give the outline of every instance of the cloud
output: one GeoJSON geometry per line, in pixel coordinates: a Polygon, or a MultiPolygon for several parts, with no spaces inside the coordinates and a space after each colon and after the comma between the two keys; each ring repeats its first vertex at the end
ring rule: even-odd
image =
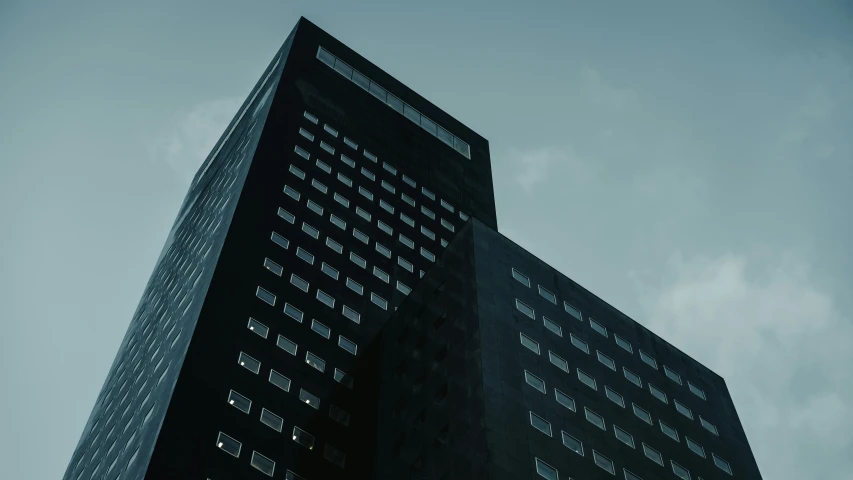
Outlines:
{"type": "Polygon", "coordinates": [[[637,105],[638,100],[638,94],[632,89],[622,89],[614,87],[604,82],[599,71],[584,64],[579,73],[579,78],[586,98],[595,104],[603,106],[609,109],[620,110],[637,105]]]}
{"type": "Polygon", "coordinates": [[[849,401],[853,392],[853,380],[849,368],[853,363],[853,350],[849,343],[853,336],[852,319],[839,311],[831,295],[819,288],[811,277],[811,265],[796,256],[766,252],[756,258],[731,253],[714,259],[700,258],[685,260],[678,253],[671,258],[665,279],[658,285],[637,282],[647,321],[645,325],[721,375],[726,381],[764,478],[779,480],[818,478],[829,480],[849,480],[853,462],[853,416],[849,401]]]}
{"type": "Polygon", "coordinates": [[[165,160],[168,164],[182,179],[189,182],[239,109],[243,99],[237,97],[228,97],[199,103],[188,109],[174,114],[171,121],[167,123],[166,131],[155,143],[152,153],[156,160],[165,160]]]}
{"type": "Polygon", "coordinates": [[[516,170],[515,178],[525,192],[529,194],[552,178],[557,178],[561,181],[575,184],[587,182],[592,176],[592,172],[581,158],[570,148],[545,147],[528,150],[511,150],[508,155],[512,166],[516,170]]]}

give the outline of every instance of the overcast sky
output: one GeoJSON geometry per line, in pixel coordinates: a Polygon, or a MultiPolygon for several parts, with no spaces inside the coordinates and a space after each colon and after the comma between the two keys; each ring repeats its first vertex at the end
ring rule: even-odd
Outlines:
{"type": "Polygon", "coordinates": [[[305,16],[490,140],[500,231],[726,378],[765,480],[853,479],[853,256],[853,2],[813,0],[534,1],[212,1],[149,0],[145,2],[0,0],[0,399],[0,463],[5,479],[54,479],[62,476],[193,174],[301,14],[305,16]]]}

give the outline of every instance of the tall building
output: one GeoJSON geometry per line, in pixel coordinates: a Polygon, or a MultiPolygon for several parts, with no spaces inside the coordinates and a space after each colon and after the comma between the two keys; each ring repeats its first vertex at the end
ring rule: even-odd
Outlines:
{"type": "Polygon", "coordinates": [[[644,480],[671,477],[677,466],[705,479],[725,478],[724,467],[743,478],[760,478],[723,380],[496,233],[496,215],[487,141],[304,18],[299,21],[195,176],[66,472],[65,479],[278,478],[311,480],[343,478],[537,478],[607,478],[606,461],[619,476],[625,467],[644,480]]]}

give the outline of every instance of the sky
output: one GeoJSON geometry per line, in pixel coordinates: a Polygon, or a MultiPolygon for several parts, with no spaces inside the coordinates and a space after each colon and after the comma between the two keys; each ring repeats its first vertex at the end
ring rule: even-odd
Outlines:
{"type": "Polygon", "coordinates": [[[853,256],[853,2],[840,0],[590,1],[575,0],[402,2],[389,0],[339,1],[49,1],[0,0],[0,386],[0,464],[7,479],[61,478],[165,240],[192,176],[301,14],[490,140],[500,231],[725,378],[764,479],[853,480],[853,256]]]}

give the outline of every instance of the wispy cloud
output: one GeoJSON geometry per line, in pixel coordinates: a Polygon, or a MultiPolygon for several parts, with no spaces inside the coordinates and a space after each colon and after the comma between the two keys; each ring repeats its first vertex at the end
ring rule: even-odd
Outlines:
{"type": "Polygon", "coordinates": [[[515,178],[525,192],[529,194],[552,178],[556,178],[560,181],[575,184],[584,183],[592,177],[592,171],[581,158],[570,148],[545,147],[527,150],[511,150],[508,155],[511,163],[516,172],[515,178]]]}
{"type": "Polygon", "coordinates": [[[658,285],[639,282],[648,327],[710,367],[725,378],[765,479],[781,480],[819,478],[829,480],[847,480],[853,465],[853,415],[849,401],[853,392],[853,379],[849,367],[853,362],[853,350],[848,343],[853,336],[852,320],[839,311],[831,295],[819,287],[811,277],[810,264],[797,257],[767,252],[758,258],[729,254],[715,259],[701,258],[685,260],[678,254],[672,257],[665,280],[658,285]]]}

